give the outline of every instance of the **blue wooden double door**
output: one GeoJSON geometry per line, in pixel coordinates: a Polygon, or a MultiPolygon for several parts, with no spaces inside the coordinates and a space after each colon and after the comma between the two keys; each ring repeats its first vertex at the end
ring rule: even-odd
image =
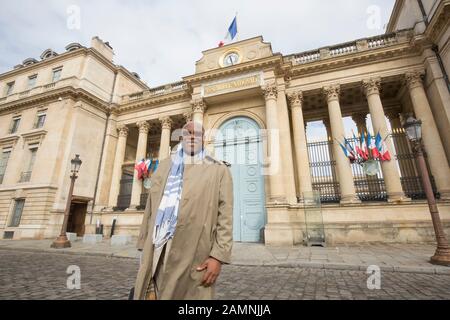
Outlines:
{"type": "Polygon", "coordinates": [[[216,136],[215,145],[215,153],[216,157],[231,164],[230,168],[233,179],[234,205],[233,214],[233,239],[237,242],[262,242],[264,229],[266,222],[266,217],[264,183],[264,177],[262,174],[262,165],[263,161],[262,142],[260,136],[260,129],[257,123],[249,118],[243,117],[231,119],[221,126],[216,136]]]}

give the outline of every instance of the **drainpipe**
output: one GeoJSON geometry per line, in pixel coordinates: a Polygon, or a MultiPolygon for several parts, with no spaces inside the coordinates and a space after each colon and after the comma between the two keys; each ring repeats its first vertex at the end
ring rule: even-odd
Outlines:
{"type": "MultiPolygon", "coordinates": [[[[440,54],[438,45],[433,43],[432,45],[432,49],[435,54],[442,73],[444,77],[447,87],[447,88],[450,93],[450,82],[448,74],[446,71],[440,54]]],[[[427,15],[422,0],[417,0],[420,9],[422,14],[425,25],[428,29],[429,24],[427,15]]]]}
{"type": "MultiPolygon", "coordinates": [[[[90,215],[90,224],[92,224],[93,217],[93,213],[95,206],[96,198],[98,190],[98,186],[101,168],[102,158],[103,160],[105,141],[106,143],[107,130],[111,113],[109,109],[106,114],[106,120],[102,143],[100,156],[97,173],[96,181],[94,191],[93,201],[91,210],[90,215]]],[[[112,89],[112,91],[109,103],[112,104],[114,95],[117,76],[118,72],[115,72],[112,89]]]]}

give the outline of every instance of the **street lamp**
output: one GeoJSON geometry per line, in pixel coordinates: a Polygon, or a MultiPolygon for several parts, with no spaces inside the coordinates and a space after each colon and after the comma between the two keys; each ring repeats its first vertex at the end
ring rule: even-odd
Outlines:
{"type": "Polygon", "coordinates": [[[438,209],[434,195],[427,167],[424,159],[422,141],[422,122],[411,116],[409,116],[403,125],[409,140],[411,141],[414,152],[416,156],[419,167],[419,170],[423,186],[427,199],[437,242],[437,248],[435,254],[430,259],[430,263],[441,265],[450,266],[450,247],[446,238],[440,218],[438,209]]]}
{"type": "Polygon", "coordinates": [[[77,174],[81,166],[82,162],[77,154],[74,159],[71,160],[71,183],[67,200],[63,223],[62,226],[60,235],[57,238],[52,244],[51,247],[54,248],[59,249],[71,247],[71,244],[67,237],[66,232],[70,210],[73,192],[75,181],[77,178],[77,174]]]}

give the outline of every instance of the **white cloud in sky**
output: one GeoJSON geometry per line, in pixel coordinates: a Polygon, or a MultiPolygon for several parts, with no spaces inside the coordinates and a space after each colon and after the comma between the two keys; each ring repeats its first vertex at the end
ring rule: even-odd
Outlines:
{"type": "Polygon", "coordinates": [[[191,0],[187,1],[175,0],[131,0],[127,1],[113,0],[17,0],[2,2],[0,13],[0,73],[5,72],[28,57],[38,58],[45,49],[50,48],[62,53],[68,43],[77,42],[89,47],[91,38],[96,35],[111,44],[116,54],[114,61],[132,71],[138,72],[145,81],[152,87],[163,84],[178,81],[183,77],[193,73],[196,61],[200,59],[202,51],[216,46],[223,37],[236,12],[238,12],[238,22],[239,40],[262,35],[267,42],[271,42],[273,50],[285,54],[295,53],[383,33],[393,7],[394,0],[282,0],[275,1],[261,0],[235,0],[221,1],[191,0]],[[74,5],[80,8],[80,29],[67,29],[68,9],[74,5]],[[372,7],[379,8],[380,16],[380,25],[368,28],[372,7]]]}
{"type": "MultiPolygon", "coordinates": [[[[240,0],[215,1],[197,0],[182,1],[178,0],[124,0],[16,0],[2,2],[0,13],[0,73],[6,72],[30,56],[39,59],[40,54],[49,47],[58,52],[64,52],[64,47],[71,42],[77,42],[89,47],[92,36],[97,36],[111,44],[115,52],[114,62],[136,72],[152,87],[181,80],[181,77],[194,73],[196,61],[200,59],[202,51],[215,47],[224,36],[236,12],[238,12],[238,36],[240,40],[260,35],[271,44],[274,52],[280,52],[286,55],[384,33],[395,1],[391,0],[240,0]],[[73,13],[67,11],[74,6],[80,10],[80,29],[67,28],[73,13]],[[379,12],[379,16],[373,16],[374,12],[379,12]]],[[[308,128],[308,136],[314,139],[326,137],[323,127],[313,125],[308,128]]],[[[351,119],[344,119],[346,128],[357,130],[351,119]]]]}

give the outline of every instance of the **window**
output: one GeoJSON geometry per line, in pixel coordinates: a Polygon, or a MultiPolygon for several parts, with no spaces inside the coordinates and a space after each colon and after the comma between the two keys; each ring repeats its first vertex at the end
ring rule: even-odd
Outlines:
{"type": "Polygon", "coordinates": [[[14,82],[10,82],[6,84],[5,96],[6,95],[7,96],[11,94],[12,94],[12,93],[14,89],[15,82],[13,81],[14,82]]]}
{"type": "Polygon", "coordinates": [[[62,68],[56,68],[58,69],[54,69],[53,72],[52,78],[52,82],[56,82],[60,80],[62,71],[62,68]]]}
{"type": "Polygon", "coordinates": [[[33,75],[28,78],[28,89],[31,89],[35,87],[37,79],[37,75],[33,75]]]}
{"type": "Polygon", "coordinates": [[[3,182],[4,175],[6,171],[7,166],[11,151],[7,150],[9,151],[3,151],[3,152],[0,158],[0,184],[4,183],[3,182]]]}
{"type": "Polygon", "coordinates": [[[31,180],[31,176],[35,160],[37,151],[38,149],[35,147],[29,149],[30,151],[30,156],[28,166],[26,170],[22,172],[20,178],[19,183],[28,182],[31,180]]]}
{"type": "Polygon", "coordinates": [[[46,117],[46,113],[41,111],[42,112],[38,112],[36,121],[34,125],[34,129],[41,128],[44,126],[45,121],[46,117]]]}
{"type": "Polygon", "coordinates": [[[18,227],[20,224],[20,222],[24,206],[25,200],[26,199],[17,199],[15,201],[12,218],[11,218],[10,222],[9,227],[18,227]]]}
{"type": "Polygon", "coordinates": [[[14,117],[12,123],[11,128],[9,133],[12,134],[16,133],[19,127],[21,118],[19,117],[14,117]]]}

